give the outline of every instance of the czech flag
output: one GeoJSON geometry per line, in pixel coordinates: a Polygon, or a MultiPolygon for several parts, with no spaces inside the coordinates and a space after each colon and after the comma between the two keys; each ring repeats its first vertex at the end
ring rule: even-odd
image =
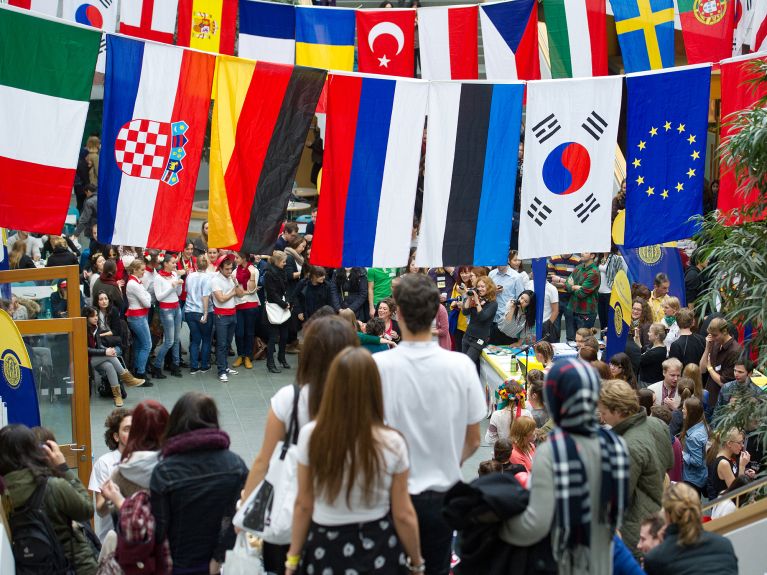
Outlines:
{"type": "Polygon", "coordinates": [[[502,80],[516,79],[531,80],[540,79],[540,71],[538,41],[538,10],[536,0],[513,0],[505,2],[480,5],[480,18],[487,78],[502,80]]]}
{"type": "Polygon", "coordinates": [[[219,56],[211,137],[209,224],[209,246],[242,250],[256,254],[271,254],[285,215],[294,179],[326,75],[324,70],[219,56]]]}
{"type": "Polygon", "coordinates": [[[321,68],[329,70],[352,71],[354,63],[355,10],[343,8],[295,6],[296,25],[296,64],[303,66],[321,68]]]}
{"type": "Polygon", "coordinates": [[[429,84],[416,80],[398,80],[335,74],[329,78],[326,145],[320,200],[311,256],[311,264],[335,268],[343,266],[396,267],[407,261],[410,239],[429,84]]]}
{"type": "Polygon", "coordinates": [[[121,37],[108,35],[103,124],[99,172],[98,216],[99,238],[103,243],[176,250],[183,246],[187,233],[207,121],[215,62],[214,56],[194,51],[121,37]]]}
{"type": "Polygon", "coordinates": [[[457,7],[431,7],[418,9],[418,28],[422,73],[422,78],[432,80],[449,80],[478,79],[478,7],[474,5],[457,7]]]}

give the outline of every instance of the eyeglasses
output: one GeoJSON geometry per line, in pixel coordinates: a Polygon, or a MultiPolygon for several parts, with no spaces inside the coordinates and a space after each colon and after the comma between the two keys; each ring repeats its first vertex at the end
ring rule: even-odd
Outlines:
{"type": "Polygon", "coordinates": [[[731,443],[742,446],[745,445],[745,442],[741,440],[742,441],[729,441],[729,443],[731,443]]]}

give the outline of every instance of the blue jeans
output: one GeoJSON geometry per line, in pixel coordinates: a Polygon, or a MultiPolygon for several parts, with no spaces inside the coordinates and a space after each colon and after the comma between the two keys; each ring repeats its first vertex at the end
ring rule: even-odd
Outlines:
{"type": "Polygon", "coordinates": [[[228,366],[227,358],[228,354],[228,350],[234,336],[236,327],[236,315],[215,315],[215,325],[217,341],[216,350],[216,357],[217,361],[218,375],[226,373],[228,366]]]}
{"type": "Polygon", "coordinates": [[[258,313],[258,308],[252,308],[238,309],[236,313],[236,327],[235,338],[237,349],[238,356],[246,356],[253,360],[253,354],[255,343],[256,320],[258,313]]]}
{"type": "Polygon", "coordinates": [[[156,354],[155,365],[155,369],[162,369],[167,352],[172,349],[172,358],[174,366],[178,367],[180,363],[180,333],[182,320],[181,319],[181,311],[179,307],[172,309],[159,309],[160,319],[163,329],[163,341],[156,354]]]}
{"type": "Polygon", "coordinates": [[[596,314],[573,314],[575,327],[576,331],[582,328],[593,328],[595,324],[596,318],[596,314]]]}
{"type": "Polygon", "coordinates": [[[185,312],[185,320],[189,327],[190,333],[190,369],[208,369],[209,367],[211,345],[213,325],[213,318],[208,316],[205,323],[201,323],[202,313],[196,312],[185,312]]]}
{"type": "Polygon", "coordinates": [[[569,307],[570,293],[559,293],[559,313],[556,320],[552,323],[556,337],[553,341],[558,342],[561,336],[561,329],[562,317],[565,321],[566,341],[574,341],[576,329],[573,314],[569,307]]]}
{"type": "Polygon", "coordinates": [[[145,374],[148,360],[152,345],[148,319],[147,316],[127,316],[127,322],[134,336],[134,374],[145,374]]]}

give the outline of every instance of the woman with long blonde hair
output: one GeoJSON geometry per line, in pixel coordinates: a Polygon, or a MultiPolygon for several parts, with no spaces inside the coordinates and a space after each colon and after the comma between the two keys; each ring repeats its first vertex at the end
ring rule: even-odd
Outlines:
{"type": "Polygon", "coordinates": [[[715,573],[719,575],[738,575],[738,561],[731,542],[727,538],[703,529],[701,505],[698,493],[687,483],[676,483],[670,485],[665,492],[662,503],[667,525],[663,542],[651,550],[645,557],[644,566],[647,575],[678,575],[688,573],[715,573]]]}
{"type": "Polygon", "coordinates": [[[32,259],[26,253],[26,241],[22,240],[18,240],[14,243],[9,255],[9,269],[13,270],[18,269],[33,269],[36,267],[32,259]]]}
{"type": "Polygon", "coordinates": [[[401,434],[384,424],[383,397],[378,369],[369,352],[360,348],[349,347],[343,350],[331,363],[317,419],[302,428],[297,445],[298,473],[298,491],[293,518],[292,539],[286,562],[286,575],[290,575],[300,569],[301,573],[344,573],[373,570],[383,575],[407,573],[408,569],[419,570],[422,564],[417,518],[407,488],[409,462],[407,446],[401,434]]]}

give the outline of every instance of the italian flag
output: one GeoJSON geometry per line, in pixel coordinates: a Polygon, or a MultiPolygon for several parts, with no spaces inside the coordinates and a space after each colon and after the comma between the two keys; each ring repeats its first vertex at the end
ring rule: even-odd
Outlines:
{"type": "Polygon", "coordinates": [[[549,43],[550,58],[553,78],[567,78],[601,76],[608,75],[607,35],[606,26],[606,0],[544,0],[543,5],[549,43]]]}
{"type": "Polygon", "coordinates": [[[731,0],[677,0],[688,63],[693,64],[712,62],[716,63],[732,55],[733,45],[735,3],[731,0]]]}
{"type": "Polygon", "coordinates": [[[84,128],[101,36],[101,31],[63,24],[7,8],[0,8],[0,53],[2,57],[0,68],[0,211],[0,226],[41,233],[61,234],[69,204],[84,128]]]}

